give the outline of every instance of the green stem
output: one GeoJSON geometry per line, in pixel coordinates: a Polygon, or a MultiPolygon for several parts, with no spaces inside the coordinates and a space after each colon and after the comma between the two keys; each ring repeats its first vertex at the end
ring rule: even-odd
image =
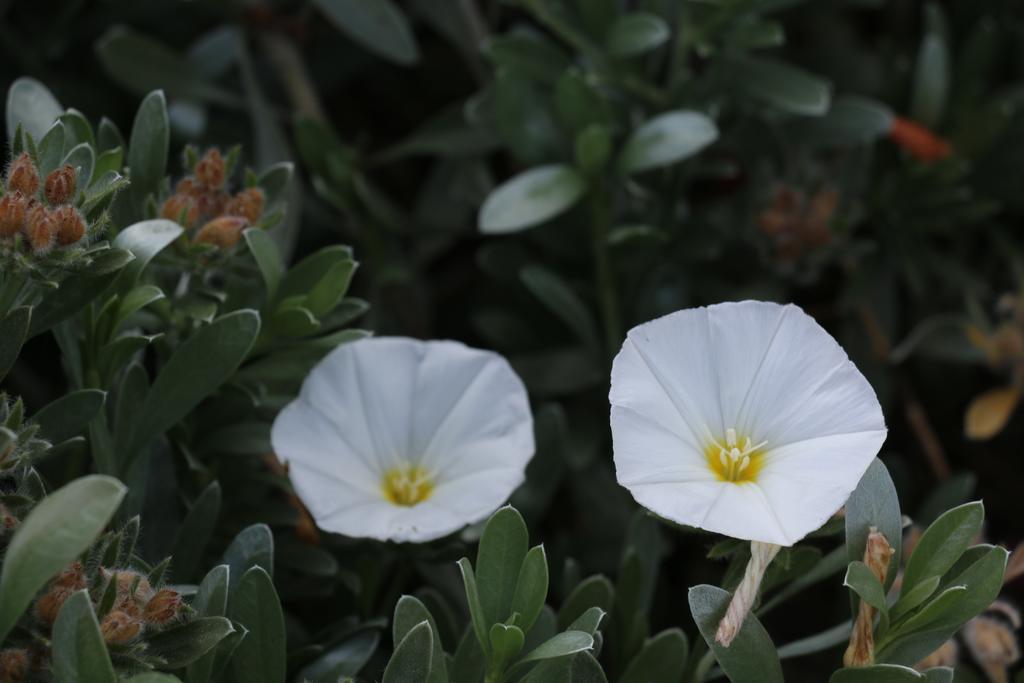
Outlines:
{"type": "Polygon", "coordinates": [[[604,185],[599,185],[592,191],[591,202],[591,212],[592,242],[597,290],[601,306],[606,348],[609,358],[615,357],[622,340],[620,313],[614,273],[609,255],[608,240],[611,218],[608,193],[604,185]]]}

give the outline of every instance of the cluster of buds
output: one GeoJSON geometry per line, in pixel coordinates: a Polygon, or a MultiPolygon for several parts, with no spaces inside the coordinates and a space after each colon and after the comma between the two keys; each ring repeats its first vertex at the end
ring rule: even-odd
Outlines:
{"type": "Polygon", "coordinates": [[[0,683],[11,683],[23,680],[27,677],[30,666],[30,660],[28,651],[20,648],[7,648],[0,651],[0,683]]]}
{"type": "MultiPolygon", "coordinates": [[[[132,570],[108,570],[100,568],[101,574],[106,581],[97,595],[103,596],[113,581],[115,596],[111,609],[100,619],[100,630],[105,641],[110,644],[125,644],[139,637],[147,626],[163,626],[176,620],[180,614],[183,602],[180,593],[168,588],[154,589],[146,577],[132,570]]],[[[75,562],[54,579],[46,592],[36,601],[35,614],[39,621],[48,626],[52,625],[65,601],[76,591],[86,588],[88,583],[86,573],[80,562],[75,562]]]]}
{"type": "Polygon", "coordinates": [[[86,234],[86,224],[83,217],[73,204],[75,195],[77,178],[75,169],[67,164],[51,172],[42,180],[34,162],[28,153],[22,153],[12,161],[8,168],[5,181],[5,191],[0,200],[0,240],[9,241],[21,234],[34,254],[44,254],[56,246],[64,247],[78,243],[86,234]]]}
{"type": "Polygon", "coordinates": [[[169,588],[154,589],[145,577],[133,570],[102,570],[107,582],[116,582],[116,595],[111,611],[101,620],[100,628],[106,642],[114,644],[124,644],[138,637],[146,626],[161,626],[172,622],[179,616],[182,605],[182,599],[180,594],[169,588]]]}
{"type": "Polygon", "coordinates": [[[779,256],[784,262],[793,262],[804,252],[827,245],[833,237],[829,226],[838,205],[839,193],[833,188],[820,189],[808,198],[803,191],[782,184],[776,190],[769,205],[758,214],[757,223],[759,230],[773,241],[779,256]]]}
{"type": "Polygon", "coordinates": [[[265,197],[263,191],[255,187],[245,189],[233,195],[227,191],[226,163],[218,149],[214,148],[207,151],[197,162],[189,175],[178,182],[174,193],[162,203],[161,217],[178,222],[189,231],[194,231],[193,240],[198,243],[209,244],[222,249],[229,249],[237,244],[244,229],[256,223],[264,211],[265,197]]]}
{"type": "Polygon", "coordinates": [[[37,601],[35,607],[35,614],[39,621],[46,625],[52,625],[65,602],[73,593],[87,587],[87,578],[82,562],[74,562],[62,571],[57,577],[52,580],[48,589],[37,601]]]}

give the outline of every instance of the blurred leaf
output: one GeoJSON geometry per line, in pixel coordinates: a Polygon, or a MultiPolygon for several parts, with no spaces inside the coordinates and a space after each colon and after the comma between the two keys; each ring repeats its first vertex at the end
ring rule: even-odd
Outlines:
{"type": "Polygon", "coordinates": [[[16,362],[21,349],[29,330],[33,309],[27,306],[21,306],[10,311],[0,322],[0,381],[4,378],[16,362]]]}
{"type": "Polygon", "coordinates": [[[263,279],[268,301],[273,301],[285,269],[280,253],[273,241],[265,231],[259,229],[251,228],[245,230],[243,234],[250,251],[255,259],[263,279]]]}
{"type": "Polygon", "coordinates": [[[221,505],[222,494],[219,482],[214,480],[197,496],[181,524],[175,539],[173,552],[175,576],[180,580],[187,580],[196,574],[205,551],[217,523],[221,505]]]}
{"type": "Polygon", "coordinates": [[[103,67],[117,83],[137,94],[145,94],[157,89],[165,89],[170,96],[203,100],[223,105],[240,106],[240,98],[205,81],[203,73],[195,64],[165,45],[127,26],[115,25],[107,30],[96,43],[96,52],[103,67]]]}
{"type": "Polygon", "coordinates": [[[918,513],[915,517],[915,522],[924,526],[928,526],[947,510],[961,505],[970,500],[975,490],[977,482],[977,476],[971,472],[961,472],[940,483],[928,496],[921,505],[918,513]]]}
{"type": "Polygon", "coordinates": [[[434,645],[434,639],[429,622],[424,621],[412,628],[396,646],[393,654],[384,672],[382,683],[427,683],[430,679],[430,675],[434,645]]]}
{"type": "Polygon", "coordinates": [[[564,600],[561,608],[558,613],[558,626],[560,630],[566,629],[582,615],[594,607],[600,608],[603,613],[611,612],[614,602],[614,589],[611,583],[605,576],[595,575],[587,578],[580,582],[564,600]]]}
{"type": "Polygon", "coordinates": [[[572,658],[572,683],[607,683],[607,678],[600,664],[591,652],[582,652],[572,658]]]}
{"type": "Polygon", "coordinates": [[[539,265],[531,264],[520,270],[520,279],[541,304],[562,320],[581,342],[592,348],[598,348],[599,344],[596,324],[590,312],[576,294],[557,274],[539,265]]]}
{"type": "Polygon", "coordinates": [[[15,80],[8,88],[6,107],[6,126],[7,138],[9,142],[13,140],[17,128],[20,124],[23,131],[40,141],[46,132],[63,112],[63,108],[46,86],[37,80],[29,77],[22,77],[15,80]]]}
{"type": "Polygon", "coordinates": [[[481,232],[492,234],[515,232],[546,221],[567,210],[578,201],[586,189],[585,181],[570,167],[558,163],[531,169],[520,174],[502,184],[489,195],[481,208],[479,223],[481,232]]]}
{"type": "MultiPolygon", "coordinates": [[[[862,561],[870,529],[874,527],[883,534],[894,550],[889,567],[900,567],[902,531],[902,516],[896,491],[885,465],[876,458],[868,468],[847,502],[845,518],[846,522],[846,545],[848,562],[862,561]]],[[[883,586],[888,590],[895,578],[897,572],[889,571],[883,586]]]]}
{"type": "Polygon", "coordinates": [[[473,568],[468,558],[462,558],[457,562],[461,573],[470,615],[472,629],[478,641],[482,653],[489,653],[489,628],[490,624],[486,622],[473,568]]]}
{"type": "Polygon", "coordinates": [[[593,637],[586,633],[579,631],[565,631],[548,640],[523,656],[509,672],[515,672],[521,670],[522,665],[534,662],[568,656],[580,652],[591,649],[595,643],[593,637]]]}
{"type": "Polygon", "coordinates": [[[972,542],[980,531],[984,517],[984,507],[980,501],[965,504],[950,510],[939,517],[922,535],[907,563],[902,584],[901,591],[909,591],[919,582],[935,576],[941,576],[950,569],[972,542]]]}
{"type": "Polygon", "coordinates": [[[100,411],[105,404],[106,392],[93,389],[71,391],[55,400],[37,412],[33,417],[33,421],[39,425],[42,436],[53,443],[58,443],[78,435],[100,411]]]}
{"type": "Polygon", "coordinates": [[[925,675],[911,668],[902,666],[881,664],[871,666],[855,668],[845,668],[837,670],[829,679],[829,683],[910,683],[927,681],[925,675]]]}
{"type": "Polygon", "coordinates": [[[675,163],[693,156],[718,138],[718,129],[713,120],[701,112],[680,110],[662,114],[646,122],[632,132],[622,148],[619,167],[626,173],[636,173],[675,163]]]}
{"type": "Polygon", "coordinates": [[[415,597],[408,595],[403,595],[398,601],[395,608],[393,622],[393,642],[399,644],[420,624],[427,622],[430,629],[432,646],[428,658],[430,662],[428,675],[425,680],[429,683],[447,683],[448,679],[445,663],[445,654],[443,650],[437,625],[433,617],[424,605],[415,597]]]}
{"type": "Polygon", "coordinates": [[[557,83],[555,93],[555,108],[560,121],[564,126],[573,131],[582,131],[592,125],[607,125],[613,122],[608,103],[595,86],[588,80],[586,75],[578,69],[571,68],[564,71],[557,83]]]}
{"type": "Polygon", "coordinates": [[[115,479],[100,475],[90,475],[73,481],[43,499],[20,524],[8,546],[0,576],[0,640],[4,639],[10,630],[43,585],[87,549],[104,529],[118,507],[126,492],[125,486],[115,479]]]}
{"type": "Polygon", "coordinates": [[[176,669],[189,665],[214,648],[227,636],[234,631],[230,621],[224,617],[215,616],[194,619],[185,624],[177,625],[147,637],[147,653],[163,659],[165,668],[176,669]]]}
{"type": "Polygon", "coordinates": [[[285,645],[285,626],[281,605],[270,575],[261,566],[255,566],[246,571],[231,594],[230,611],[232,619],[245,626],[248,632],[238,645],[230,661],[234,679],[248,683],[279,683],[285,680],[286,668],[285,645]]]}
{"type": "Polygon", "coordinates": [[[638,654],[632,659],[619,679],[617,683],[648,683],[654,681],[677,681],[681,679],[685,668],[688,650],[688,641],[685,634],[679,628],[672,628],[661,632],[648,640],[638,654]]]}
{"type": "Polygon", "coordinates": [[[737,85],[752,95],[786,112],[808,116],[820,116],[828,111],[830,103],[830,84],[821,78],[793,65],[771,59],[742,57],[728,58],[728,64],[737,85]]]}
{"type": "Polygon", "coordinates": [[[169,144],[169,124],[165,98],[162,91],[158,90],[146,96],[140,105],[133,124],[128,151],[128,161],[131,182],[129,189],[133,204],[133,215],[137,215],[147,196],[155,195],[166,173],[169,144]]]}
{"type": "Polygon", "coordinates": [[[850,95],[844,95],[834,99],[827,113],[822,116],[802,117],[792,122],[791,128],[805,142],[829,146],[844,147],[872,143],[888,135],[892,127],[894,115],[891,109],[883,103],[865,97],[850,95]]]}
{"type": "Polygon", "coordinates": [[[62,606],[53,627],[53,643],[52,662],[54,678],[60,683],[115,683],[119,680],[115,673],[87,591],[81,590],[71,595],[62,606]]]}
{"type": "Polygon", "coordinates": [[[528,551],[521,566],[511,604],[511,611],[520,615],[517,624],[524,633],[528,633],[538,617],[546,599],[549,581],[547,559],[543,546],[535,546],[528,551]]]}
{"type": "Polygon", "coordinates": [[[489,631],[490,625],[506,621],[511,614],[511,608],[519,572],[527,553],[528,543],[528,532],[521,516],[513,507],[506,506],[494,513],[485,525],[480,541],[475,566],[475,574],[485,628],[489,631]]]}
{"type": "Polygon", "coordinates": [[[223,561],[230,569],[231,586],[233,591],[243,575],[247,574],[252,567],[260,567],[272,576],[274,569],[274,541],[272,532],[266,524],[256,523],[242,530],[232,541],[224,553],[223,561]]]}
{"type": "Polygon", "coordinates": [[[340,644],[333,647],[306,666],[300,671],[298,679],[312,683],[334,683],[346,676],[354,676],[360,672],[377,649],[380,638],[379,632],[374,629],[365,629],[346,639],[340,644]]]}
{"type": "Polygon", "coordinates": [[[631,57],[651,51],[667,42],[670,36],[670,30],[665,21],[656,15],[644,12],[631,12],[619,16],[611,26],[606,40],[608,51],[614,57],[631,57]]]}
{"type": "Polygon", "coordinates": [[[734,640],[728,648],[716,643],[715,634],[719,623],[725,614],[731,597],[729,592],[710,585],[699,585],[689,589],[689,601],[691,612],[706,643],[713,652],[722,669],[733,683],[770,683],[783,681],[782,670],[775,647],[765,629],[753,614],[748,615],[734,640]]]}
{"type": "Polygon", "coordinates": [[[216,391],[235,371],[249,352],[259,332],[259,316],[252,310],[240,310],[222,316],[211,323],[202,327],[180,344],[164,365],[154,381],[139,414],[130,443],[121,455],[123,466],[127,466],[148,443],[177,423],[209,395],[216,391]]]}
{"type": "Polygon", "coordinates": [[[924,24],[925,30],[919,50],[915,72],[909,112],[912,118],[930,129],[936,129],[941,123],[949,93],[950,65],[949,49],[946,34],[946,22],[941,7],[936,3],[930,2],[924,6],[924,24]]]}
{"type": "Polygon", "coordinates": [[[989,390],[982,393],[972,399],[965,414],[964,423],[964,431],[967,437],[974,440],[988,440],[1001,432],[1017,407],[1020,399],[1020,392],[1016,387],[1008,386],[989,390]]]}
{"type": "MultiPolygon", "coordinates": [[[[209,571],[200,584],[191,605],[198,617],[223,617],[227,612],[229,575],[231,571],[227,565],[218,565],[209,571]]],[[[187,666],[187,683],[208,683],[211,677],[217,652],[213,649],[187,666]]]]}
{"type": "Polygon", "coordinates": [[[498,68],[512,69],[532,80],[544,83],[554,83],[565,70],[570,66],[571,62],[564,52],[542,35],[532,31],[522,30],[515,30],[505,34],[492,36],[486,39],[481,46],[482,53],[498,68]]]}
{"type": "Polygon", "coordinates": [[[951,637],[962,625],[988,608],[1001,591],[1008,552],[1002,547],[983,546],[983,554],[964,569],[959,562],[950,573],[942,592],[904,622],[894,624],[885,635],[883,641],[876,644],[876,657],[879,662],[912,665],[931,653],[951,637]]]}
{"type": "Polygon", "coordinates": [[[419,61],[419,50],[412,30],[403,12],[390,0],[313,0],[313,4],[319,8],[337,29],[362,47],[379,56],[402,65],[409,65],[419,61]]]}

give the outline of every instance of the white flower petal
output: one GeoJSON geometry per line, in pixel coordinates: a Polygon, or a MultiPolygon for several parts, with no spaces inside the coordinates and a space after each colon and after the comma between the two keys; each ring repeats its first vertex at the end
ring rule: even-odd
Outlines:
{"type": "Polygon", "coordinates": [[[610,396],[611,405],[628,407],[689,440],[694,450],[700,450],[709,433],[725,431],[718,399],[718,383],[715,366],[708,360],[714,357],[706,309],[692,309],[671,314],[632,329],[613,363],[610,396]]]}
{"type": "Polygon", "coordinates": [[[886,434],[882,412],[872,388],[832,337],[798,307],[749,301],[681,311],[633,328],[614,362],[610,395],[614,454],[618,481],[631,490],[638,503],[673,521],[740,538],[790,546],[822,523],[843,504],[880,448],[886,434]],[[706,450],[734,435],[740,448],[752,448],[753,467],[745,479],[734,469],[713,471],[706,450]]]}
{"type": "Polygon", "coordinates": [[[679,483],[694,481],[717,481],[715,475],[708,467],[703,454],[695,451],[689,432],[683,427],[684,436],[628,406],[614,405],[611,410],[611,421],[614,441],[615,463],[617,480],[622,486],[631,487],[638,484],[679,483]]]}
{"type": "Polygon", "coordinates": [[[339,347],[316,366],[304,382],[299,398],[281,410],[272,430],[272,443],[279,458],[288,465],[294,488],[322,529],[351,536],[385,540],[421,542],[444,536],[487,516],[505,502],[524,477],[524,468],[534,452],[532,417],[524,386],[505,360],[494,353],[472,349],[456,342],[428,342],[399,338],[370,338],[339,347]],[[429,480],[426,499],[402,506],[387,499],[384,476],[409,467],[422,468],[429,480]]]}

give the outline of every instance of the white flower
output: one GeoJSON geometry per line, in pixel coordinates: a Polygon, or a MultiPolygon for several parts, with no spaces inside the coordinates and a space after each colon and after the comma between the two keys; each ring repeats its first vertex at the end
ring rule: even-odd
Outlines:
{"type": "Polygon", "coordinates": [[[306,378],[299,397],[280,412],[272,428],[272,444],[279,459],[286,464],[295,490],[321,528],[344,535],[407,542],[421,542],[439,538],[482,519],[501,506],[524,479],[524,470],[534,451],[533,421],[524,385],[505,360],[495,353],[473,349],[452,341],[426,342],[403,338],[369,338],[341,346],[319,363],[306,378]]]}
{"type": "Polygon", "coordinates": [[[834,339],[797,306],[748,301],[680,311],[633,328],[614,362],[610,395],[614,454],[618,480],[644,507],[669,520],[737,538],[790,547],[822,524],[843,505],[887,437],[884,419],[874,391],[834,339]]]}

